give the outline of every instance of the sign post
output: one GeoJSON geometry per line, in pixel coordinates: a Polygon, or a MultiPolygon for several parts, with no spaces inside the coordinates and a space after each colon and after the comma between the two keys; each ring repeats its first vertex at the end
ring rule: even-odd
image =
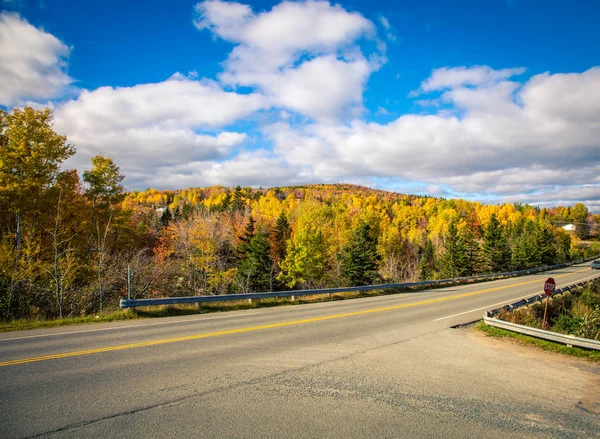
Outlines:
{"type": "Polygon", "coordinates": [[[553,294],[555,289],[556,284],[553,278],[549,278],[545,281],[544,286],[544,293],[546,294],[547,298],[545,310],[542,327],[542,330],[544,330],[546,325],[546,319],[548,307],[549,299],[553,294]]]}

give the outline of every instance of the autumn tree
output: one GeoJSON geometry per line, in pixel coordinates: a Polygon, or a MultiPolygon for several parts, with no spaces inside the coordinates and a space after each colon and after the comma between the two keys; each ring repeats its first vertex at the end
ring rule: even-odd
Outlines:
{"type": "Polygon", "coordinates": [[[377,250],[380,258],[379,267],[379,271],[383,279],[394,282],[400,282],[410,280],[416,280],[418,272],[418,246],[403,237],[398,227],[389,225],[382,228],[378,241],[377,250]]]}
{"type": "Polygon", "coordinates": [[[100,312],[103,313],[103,299],[104,295],[103,278],[106,259],[108,252],[108,243],[109,233],[114,224],[116,211],[115,206],[123,200],[125,193],[122,183],[124,176],[120,173],[120,169],[114,162],[112,158],[108,158],[98,154],[91,159],[92,168],[83,172],[83,179],[87,186],[85,193],[88,199],[92,204],[89,247],[88,254],[91,258],[92,249],[96,251],[98,264],[97,270],[99,305],[100,312]]]}
{"type": "Polygon", "coordinates": [[[3,303],[5,317],[11,314],[13,301],[19,281],[14,275],[22,271],[20,264],[22,249],[24,220],[28,220],[29,226],[34,227],[48,190],[54,185],[59,174],[61,164],[76,152],[74,148],[66,143],[66,137],[54,132],[52,124],[53,116],[51,109],[39,110],[26,107],[22,109],[16,108],[10,114],[0,110],[0,205],[3,210],[3,216],[7,217],[4,233],[14,236],[12,255],[14,268],[7,282],[3,303]]]}
{"type": "Polygon", "coordinates": [[[586,206],[582,203],[577,203],[571,208],[570,215],[570,220],[575,224],[576,230],[576,235],[581,239],[587,239],[589,236],[590,228],[588,222],[588,210],[586,206]]]}
{"type": "Polygon", "coordinates": [[[325,237],[322,230],[309,226],[298,229],[293,235],[288,244],[286,257],[281,264],[282,272],[278,278],[285,282],[291,289],[300,283],[308,287],[320,287],[325,276],[325,272],[327,268],[327,249],[325,237]]]}

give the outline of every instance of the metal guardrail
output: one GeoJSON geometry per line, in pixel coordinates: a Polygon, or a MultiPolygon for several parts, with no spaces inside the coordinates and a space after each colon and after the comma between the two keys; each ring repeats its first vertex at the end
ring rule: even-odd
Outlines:
{"type": "MultiPolygon", "coordinates": [[[[458,284],[467,283],[471,281],[501,278],[535,273],[552,269],[560,268],[587,261],[581,260],[576,262],[541,267],[525,270],[450,279],[415,282],[334,288],[324,289],[298,290],[271,292],[260,292],[241,294],[213,295],[161,298],[135,299],[120,299],[120,309],[149,306],[197,303],[198,304],[210,302],[229,301],[270,298],[292,297],[321,294],[329,294],[330,296],[335,293],[379,290],[403,288],[435,286],[447,284],[458,284]]],[[[594,259],[598,256],[590,259],[594,259]]]]}
{"type": "MultiPolygon", "coordinates": [[[[600,341],[572,336],[513,323],[504,321],[493,317],[503,309],[510,311],[536,302],[540,302],[547,296],[544,294],[538,294],[527,299],[523,299],[517,302],[495,309],[486,311],[483,316],[484,322],[488,325],[538,338],[556,342],[572,346],[576,346],[596,350],[600,350],[600,341]]],[[[582,286],[596,279],[600,278],[600,274],[591,279],[564,287],[555,291],[552,297],[559,295],[571,290],[582,286]]]]}

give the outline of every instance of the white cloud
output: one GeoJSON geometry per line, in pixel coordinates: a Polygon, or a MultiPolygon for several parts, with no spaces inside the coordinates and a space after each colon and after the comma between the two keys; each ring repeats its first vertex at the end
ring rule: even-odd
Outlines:
{"type": "MultiPolygon", "coordinates": [[[[254,14],[249,6],[238,3],[213,0],[196,4],[195,8],[197,16],[193,23],[200,29],[209,29],[217,36],[226,40],[240,44],[238,52],[250,50],[272,55],[277,66],[284,65],[293,60],[299,52],[332,52],[343,46],[353,43],[356,39],[366,34],[374,34],[374,25],[360,14],[348,12],[338,5],[331,5],[328,1],[283,2],[273,7],[271,11],[254,14]],[[275,56],[281,55],[282,59],[275,56]]],[[[228,61],[236,61],[234,57],[228,61]]]]}
{"type": "Polygon", "coordinates": [[[451,88],[467,85],[470,86],[476,86],[488,83],[493,83],[499,80],[510,78],[510,77],[523,74],[526,70],[523,68],[515,68],[495,70],[487,66],[477,66],[473,67],[459,67],[449,68],[445,67],[434,70],[429,78],[421,84],[421,91],[426,92],[451,88]]]}
{"type": "Polygon", "coordinates": [[[0,105],[8,107],[20,104],[27,100],[34,101],[52,99],[62,96],[65,92],[72,80],[67,73],[67,62],[70,52],[70,48],[54,36],[29,24],[26,20],[17,15],[2,12],[0,16],[0,105]]]}
{"type": "Polygon", "coordinates": [[[275,106],[282,107],[317,118],[323,118],[342,113],[358,116],[362,109],[362,88],[371,72],[368,61],[360,56],[351,61],[340,60],[333,56],[321,56],[305,62],[296,68],[287,68],[277,73],[254,75],[236,75],[237,82],[249,84],[262,84],[266,94],[275,106]]]}
{"type": "Polygon", "coordinates": [[[136,187],[155,187],[176,189],[184,187],[220,185],[233,187],[239,184],[255,186],[273,186],[282,185],[282,181],[288,185],[301,184],[307,182],[302,167],[293,167],[280,158],[272,156],[268,151],[262,150],[243,152],[227,161],[219,162],[196,161],[192,162],[183,162],[173,166],[158,167],[152,175],[143,172],[128,177],[128,181],[136,187]]]}
{"type": "Polygon", "coordinates": [[[527,203],[541,207],[571,206],[579,202],[585,204],[590,212],[600,213],[600,184],[594,185],[575,185],[566,187],[562,186],[537,188],[534,192],[513,194],[501,198],[502,202],[513,203],[518,202],[527,203]]]}
{"type": "Polygon", "coordinates": [[[385,16],[381,16],[379,19],[380,22],[385,29],[388,30],[390,29],[390,25],[389,21],[385,16]]]}
{"type": "Polygon", "coordinates": [[[397,38],[392,29],[389,20],[383,15],[379,17],[379,21],[383,27],[386,32],[386,35],[389,41],[394,42],[396,42],[397,38]]]}
{"type": "Polygon", "coordinates": [[[255,87],[267,96],[273,104],[315,118],[332,118],[358,114],[362,108],[362,93],[369,75],[386,61],[380,53],[374,53],[368,60],[356,44],[357,40],[363,37],[375,39],[375,25],[358,13],[347,11],[340,6],[325,1],[283,2],[267,12],[254,13],[249,6],[237,3],[212,0],[196,4],[197,17],[193,22],[199,30],[208,29],[216,36],[236,44],[224,64],[225,70],[219,77],[224,84],[255,87]]]}
{"type": "Polygon", "coordinates": [[[267,107],[263,97],[258,94],[240,94],[232,92],[225,92],[217,83],[205,80],[198,81],[175,74],[169,79],[160,83],[142,84],[131,87],[103,87],[90,91],[84,90],[77,99],[60,106],[60,113],[80,129],[92,129],[100,132],[109,129],[122,129],[141,126],[150,127],[158,125],[176,128],[202,126],[217,127],[226,125],[250,114],[255,111],[267,107]]]}
{"type": "Polygon", "coordinates": [[[262,96],[255,94],[241,94],[223,91],[215,82],[193,80],[177,74],[167,81],[120,88],[104,87],[91,91],[83,91],[78,98],[60,105],[55,111],[55,127],[57,131],[67,134],[68,141],[77,147],[78,153],[70,164],[80,169],[88,167],[90,157],[98,153],[115,157],[125,174],[147,173],[152,174],[154,169],[183,163],[224,159],[232,153],[232,149],[246,140],[247,135],[243,133],[222,131],[221,128],[264,108],[266,104],[262,96]]]}
{"type": "Polygon", "coordinates": [[[574,200],[578,190],[588,201],[600,196],[600,100],[600,68],[594,68],[579,74],[534,76],[524,84],[504,81],[506,74],[490,72],[488,77],[500,78],[496,82],[484,81],[478,86],[466,89],[459,80],[456,87],[446,92],[444,97],[461,115],[404,115],[387,124],[366,123],[357,119],[349,125],[333,123],[318,123],[298,128],[276,123],[264,131],[275,143],[275,151],[291,165],[307,167],[315,179],[342,181],[346,176],[383,178],[448,186],[450,190],[468,195],[487,194],[533,202],[545,200],[537,193],[566,193],[568,188],[574,200]]]}

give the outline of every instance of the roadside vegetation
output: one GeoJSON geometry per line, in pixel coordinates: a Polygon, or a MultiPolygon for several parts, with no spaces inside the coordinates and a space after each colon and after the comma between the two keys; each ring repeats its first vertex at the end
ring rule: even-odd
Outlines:
{"type": "Polygon", "coordinates": [[[591,214],[584,204],[550,209],[521,204],[486,205],[470,201],[391,193],[348,184],[311,185],[278,188],[218,187],[126,192],[119,166],[109,157],[95,156],[85,171],[64,169],[65,162],[75,153],[75,146],[53,130],[51,109],[15,108],[10,114],[0,110],[0,321],[3,327],[25,327],[27,322],[46,322],[58,318],[56,325],[141,317],[141,311],[118,312],[118,301],[131,293],[132,298],[208,295],[337,287],[440,279],[525,269],[566,262],[599,253],[598,232],[600,216],[591,214]],[[570,233],[561,227],[569,222],[577,227],[570,233]]]}
{"type": "MultiPolygon", "coordinates": [[[[9,321],[0,321],[0,332],[5,332],[56,327],[137,319],[170,317],[262,308],[268,307],[293,305],[379,296],[414,291],[419,291],[419,287],[351,292],[345,292],[308,295],[299,296],[293,299],[284,297],[280,298],[246,299],[242,300],[204,303],[199,306],[195,304],[163,305],[121,310],[113,307],[104,313],[90,316],[72,317],[66,317],[62,319],[46,318],[26,318],[9,321]]],[[[439,284],[440,288],[450,284],[439,284]]],[[[477,282],[485,282],[488,280],[478,280],[477,282]]],[[[430,286],[426,289],[437,288],[430,286]]]]}
{"type": "MultiPolygon", "coordinates": [[[[546,330],[589,339],[600,340],[600,280],[595,280],[586,286],[569,291],[550,299],[548,308],[546,330]]],[[[501,310],[496,318],[509,322],[541,329],[545,308],[545,299],[544,301],[521,307],[513,311],[501,310]]]]}

